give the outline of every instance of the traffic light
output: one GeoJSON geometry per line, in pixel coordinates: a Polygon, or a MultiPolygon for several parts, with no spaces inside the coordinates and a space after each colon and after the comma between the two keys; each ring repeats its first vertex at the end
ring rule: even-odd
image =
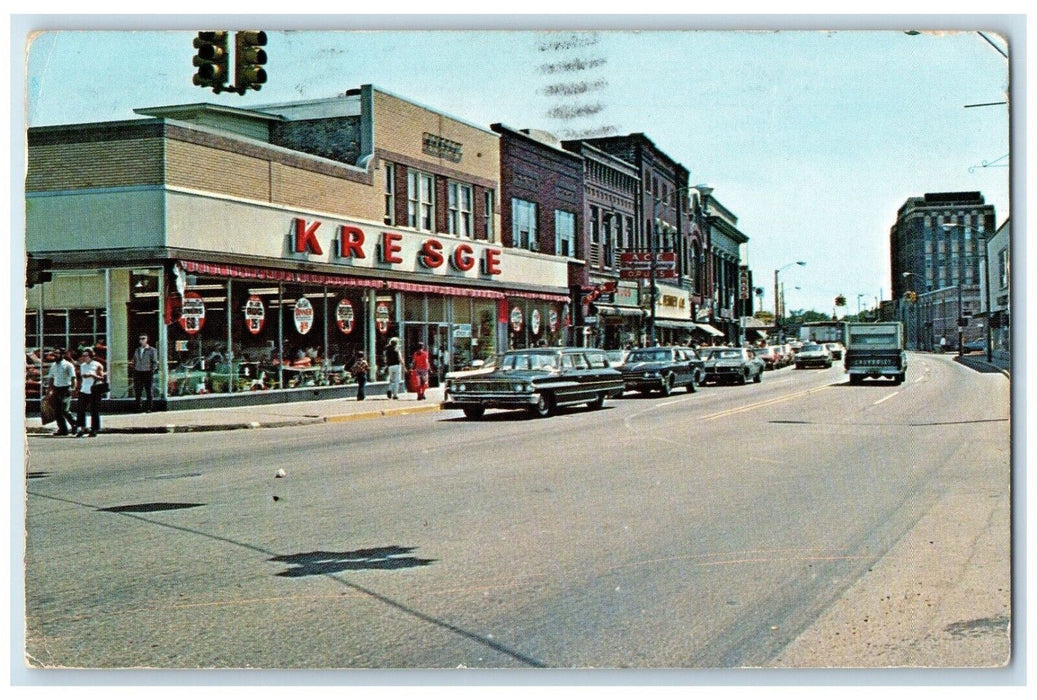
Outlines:
{"type": "Polygon", "coordinates": [[[40,284],[52,281],[52,273],[50,269],[53,263],[52,259],[39,258],[35,258],[32,254],[27,254],[26,279],[26,286],[30,288],[36,284],[40,284]]]}
{"type": "Polygon", "coordinates": [[[197,51],[197,55],[193,58],[193,65],[199,70],[193,77],[193,83],[199,86],[211,88],[215,93],[220,93],[225,88],[229,74],[228,32],[224,31],[201,31],[194,40],[193,44],[197,51]]]}
{"type": "Polygon", "coordinates": [[[834,304],[838,307],[842,307],[846,306],[846,297],[843,295],[839,295],[835,297],[834,304]]]}
{"type": "Polygon", "coordinates": [[[262,31],[238,31],[235,36],[235,86],[240,95],[249,89],[260,90],[262,86],[267,80],[267,72],[261,67],[267,63],[267,54],[261,47],[267,45],[267,34],[262,31]]]}

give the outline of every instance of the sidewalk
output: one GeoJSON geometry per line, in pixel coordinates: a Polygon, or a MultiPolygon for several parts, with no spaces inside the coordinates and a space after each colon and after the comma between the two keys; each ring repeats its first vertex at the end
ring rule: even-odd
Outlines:
{"type": "MultiPolygon", "coordinates": [[[[129,414],[101,415],[102,433],[167,433],[269,428],[341,422],[438,411],[444,393],[442,387],[427,390],[425,400],[419,402],[415,393],[401,393],[399,400],[390,400],[384,394],[368,395],[364,402],[349,398],[267,405],[129,414]]],[[[52,434],[56,429],[55,423],[42,427],[39,416],[26,416],[26,434],[52,434]]]]}
{"type": "Polygon", "coordinates": [[[1007,362],[994,358],[991,362],[987,362],[984,354],[967,354],[955,358],[955,361],[962,365],[981,373],[992,373],[999,372],[1010,378],[1010,366],[1007,362]]]}

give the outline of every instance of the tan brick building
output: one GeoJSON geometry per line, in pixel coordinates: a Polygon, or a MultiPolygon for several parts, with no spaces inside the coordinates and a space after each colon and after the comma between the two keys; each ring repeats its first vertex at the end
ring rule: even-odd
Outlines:
{"type": "MultiPolygon", "coordinates": [[[[532,305],[545,321],[537,336],[549,342],[561,342],[568,298],[567,260],[500,245],[500,137],[491,131],[367,85],[338,98],[240,109],[203,103],[137,110],[140,120],[31,128],[26,185],[27,252],[53,262],[53,281],[27,289],[26,352],[44,357],[55,346],[104,345],[112,379],[113,399],[133,401],[128,362],[139,334],[148,334],[160,352],[162,369],[156,387],[167,408],[203,403],[264,402],[349,393],[348,367],[358,353],[377,366],[387,339],[400,336],[407,353],[420,341],[431,348],[438,375],[492,355],[506,343],[509,313],[514,304],[532,305]]],[[[27,387],[30,399],[38,388],[30,366],[27,387]]]]}

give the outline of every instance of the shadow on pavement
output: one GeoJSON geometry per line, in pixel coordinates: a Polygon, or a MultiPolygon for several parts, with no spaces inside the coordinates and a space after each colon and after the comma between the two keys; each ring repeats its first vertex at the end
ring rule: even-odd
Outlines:
{"type": "Polygon", "coordinates": [[[409,556],[415,547],[393,546],[363,549],[344,552],[334,552],[319,550],[302,553],[272,557],[270,561],[284,562],[290,567],[277,575],[283,577],[298,577],[328,574],[351,570],[393,570],[426,566],[437,561],[433,559],[423,559],[409,556]]]}

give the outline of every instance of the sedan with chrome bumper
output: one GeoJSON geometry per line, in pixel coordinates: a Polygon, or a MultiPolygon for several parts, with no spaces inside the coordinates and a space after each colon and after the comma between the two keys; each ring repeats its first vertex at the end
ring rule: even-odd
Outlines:
{"type": "Polygon", "coordinates": [[[541,417],[551,415],[559,406],[585,404],[592,408],[601,408],[606,398],[623,393],[624,385],[621,373],[612,367],[604,351],[590,348],[538,348],[510,351],[498,356],[491,371],[449,379],[445,388],[444,400],[441,406],[444,410],[462,410],[467,418],[480,418],[487,408],[517,410],[524,410],[534,416],[541,417]]]}
{"type": "Polygon", "coordinates": [[[674,346],[635,349],[631,351],[622,365],[618,368],[622,374],[626,390],[647,393],[658,390],[664,397],[670,395],[676,386],[685,386],[688,392],[695,392],[704,379],[704,363],[692,348],[674,346]]]}

